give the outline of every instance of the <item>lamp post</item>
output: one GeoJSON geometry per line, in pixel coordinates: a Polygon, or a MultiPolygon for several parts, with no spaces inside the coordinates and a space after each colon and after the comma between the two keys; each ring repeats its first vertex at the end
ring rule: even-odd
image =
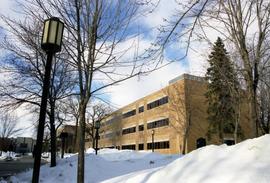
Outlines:
{"type": "Polygon", "coordinates": [[[152,152],[154,152],[154,137],[155,131],[153,130],[151,131],[152,137],[152,152]]]}
{"type": "Polygon", "coordinates": [[[95,123],[96,134],[95,135],[95,142],[96,140],[95,144],[96,148],[95,146],[95,154],[97,155],[98,148],[98,144],[99,134],[100,123],[101,122],[97,121],[95,123]]]}
{"type": "Polygon", "coordinates": [[[66,145],[65,144],[66,140],[68,136],[68,133],[67,132],[63,132],[60,134],[61,142],[62,143],[61,146],[62,146],[61,149],[62,149],[61,154],[61,158],[63,159],[64,158],[65,148],[66,145]]]}
{"type": "Polygon", "coordinates": [[[47,56],[47,60],[45,68],[45,73],[43,83],[43,88],[40,109],[39,120],[36,145],[34,164],[32,178],[32,183],[38,183],[39,181],[39,175],[41,159],[42,147],[44,131],[44,127],[46,116],[47,101],[50,85],[51,74],[52,60],[54,53],[61,51],[62,39],[64,27],[64,24],[58,18],[54,17],[45,20],[41,42],[41,48],[46,52],[47,56]]]}

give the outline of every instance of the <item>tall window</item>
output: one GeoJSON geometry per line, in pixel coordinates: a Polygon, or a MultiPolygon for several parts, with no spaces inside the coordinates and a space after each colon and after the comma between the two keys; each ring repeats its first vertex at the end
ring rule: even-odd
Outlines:
{"type": "Polygon", "coordinates": [[[138,150],[144,150],[144,144],[142,143],[143,144],[139,144],[139,146],[138,150]]]}
{"type": "Polygon", "coordinates": [[[147,110],[149,110],[164,104],[168,103],[168,96],[166,96],[162,98],[152,102],[148,104],[147,105],[147,110]]]}
{"type": "Polygon", "coordinates": [[[151,122],[147,124],[147,129],[158,128],[158,127],[167,126],[169,125],[169,118],[164,118],[166,119],[163,119],[151,122]]]}
{"type": "Polygon", "coordinates": [[[224,139],[223,141],[226,145],[230,146],[235,144],[235,141],[232,139],[224,139]]]}
{"type": "Polygon", "coordinates": [[[141,125],[138,126],[139,131],[144,131],[144,125],[143,124],[141,125]]]}
{"type": "Polygon", "coordinates": [[[197,144],[197,148],[200,148],[206,146],[206,139],[201,137],[199,138],[198,138],[196,142],[197,144]]]}
{"type": "Polygon", "coordinates": [[[144,111],[144,106],[140,106],[139,109],[139,113],[145,112],[144,111]]]}

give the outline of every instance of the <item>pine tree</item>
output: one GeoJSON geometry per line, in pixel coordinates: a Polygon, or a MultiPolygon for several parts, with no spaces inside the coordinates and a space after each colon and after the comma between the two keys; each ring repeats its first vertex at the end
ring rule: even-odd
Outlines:
{"type": "Polygon", "coordinates": [[[207,135],[210,139],[212,134],[218,134],[221,143],[223,143],[224,133],[229,133],[233,134],[235,126],[236,116],[236,102],[238,102],[236,93],[238,93],[238,87],[237,76],[232,63],[229,58],[228,54],[222,41],[221,38],[218,37],[217,41],[216,41],[208,60],[210,67],[207,69],[206,78],[208,81],[208,86],[206,94],[208,105],[208,117],[209,125],[207,135]]]}

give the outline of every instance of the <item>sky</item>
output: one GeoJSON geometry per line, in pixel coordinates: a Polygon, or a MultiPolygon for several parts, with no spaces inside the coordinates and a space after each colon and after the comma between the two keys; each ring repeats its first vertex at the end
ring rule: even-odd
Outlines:
{"type": "MultiPolygon", "coordinates": [[[[199,76],[203,76],[207,67],[205,52],[205,50],[209,50],[209,45],[205,45],[203,48],[201,45],[197,45],[196,51],[191,50],[185,59],[171,64],[146,76],[139,77],[133,78],[106,90],[108,97],[113,105],[117,107],[122,107],[134,101],[162,88],[166,86],[170,80],[184,73],[187,73],[199,76]]],[[[157,30],[158,26],[164,23],[164,18],[169,19],[172,14],[175,10],[176,5],[174,0],[161,0],[160,2],[152,14],[143,18],[140,22],[140,26],[142,26],[142,29],[149,30],[146,35],[141,38],[144,43],[149,44],[157,34],[157,30]]],[[[21,16],[14,12],[15,8],[17,9],[20,7],[16,7],[14,0],[1,0],[0,12],[14,18],[22,18],[21,16]]],[[[20,126],[25,127],[31,126],[33,120],[29,114],[24,109],[20,109],[16,111],[20,119],[20,126]]],[[[175,43],[170,54],[176,53],[181,45],[177,45],[180,43],[175,43]]],[[[28,128],[23,134],[23,136],[33,136],[32,130],[28,128]]],[[[3,34],[0,30],[0,40],[3,34]]],[[[213,35],[213,40],[215,40],[217,36],[213,35]]],[[[0,21],[0,26],[5,26],[1,23],[0,21]]],[[[167,59],[165,56],[164,63],[167,59]]]]}

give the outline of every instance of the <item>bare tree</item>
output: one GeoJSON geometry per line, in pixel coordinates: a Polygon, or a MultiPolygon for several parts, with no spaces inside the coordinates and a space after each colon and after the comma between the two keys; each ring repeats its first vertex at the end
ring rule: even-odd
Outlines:
{"type": "Polygon", "coordinates": [[[220,0],[216,1],[204,0],[193,0],[186,2],[178,2],[179,7],[179,12],[173,16],[171,21],[167,21],[166,25],[161,27],[161,34],[158,38],[157,45],[162,48],[158,49],[163,51],[165,47],[176,41],[180,41],[185,45],[186,55],[191,47],[192,41],[200,41],[204,40],[209,41],[206,33],[210,30],[218,33],[234,46],[233,49],[237,51],[238,56],[241,63],[243,76],[245,80],[245,85],[248,91],[249,106],[250,112],[250,119],[252,119],[254,126],[254,136],[258,136],[259,133],[257,99],[257,90],[260,77],[260,72],[259,68],[262,64],[269,50],[270,26],[270,2],[266,0],[259,0],[255,1],[251,0],[245,0],[241,1],[237,0],[220,0]]]}
{"type": "Polygon", "coordinates": [[[258,98],[259,110],[258,108],[259,113],[259,117],[260,127],[262,131],[263,134],[269,134],[270,132],[270,88],[269,71],[269,67],[265,67],[264,71],[260,79],[258,90],[258,98]]]}
{"type": "Polygon", "coordinates": [[[17,135],[21,133],[23,129],[19,127],[18,126],[18,120],[16,116],[5,112],[5,113],[3,112],[0,117],[0,156],[2,153],[2,151],[6,151],[11,149],[9,148],[12,144],[12,140],[8,138],[17,135]]]}
{"type": "Polygon", "coordinates": [[[88,113],[87,128],[85,129],[87,129],[86,133],[91,137],[92,143],[92,148],[95,148],[95,142],[96,138],[95,133],[95,126],[98,121],[99,123],[107,117],[112,111],[110,107],[105,104],[101,103],[99,103],[95,105],[88,107],[90,108],[87,113],[88,113]]]}
{"type": "Polygon", "coordinates": [[[18,127],[18,121],[17,117],[8,113],[4,113],[6,114],[1,114],[0,121],[1,119],[0,130],[0,137],[3,138],[9,138],[15,135],[18,135],[22,130],[22,129],[18,127]]]}
{"type": "Polygon", "coordinates": [[[69,118],[71,118],[68,120],[74,122],[75,119],[75,132],[73,142],[73,152],[78,152],[78,133],[79,115],[79,98],[76,96],[70,96],[72,97],[68,97],[64,102],[62,106],[66,112],[66,114],[70,116],[69,118]]]}
{"type": "MultiPolygon", "coordinates": [[[[1,82],[0,86],[1,90],[0,94],[1,98],[1,107],[11,108],[18,107],[23,105],[33,109],[40,106],[41,90],[43,85],[44,71],[46,59],[45,54],[40,47],[40,35],[42,27],[42,22],[38,22],[32,17],[23,21],[14,20],[1,15],[1,19],[7,24],[6,29],[10,32],[1,43],[1,47],[7,51],[8,55],[1,59],[2,72],[8,73],[7,77],[1,82]],[[12,39],[17,41],[9,41],[12,39]]],[[[49,118],[49,125],[51,141],[51,167],[56,166],[56,133],[57,128],[56,120],[60,126],[62,122],[58,121],[55,113],[59,111],[61,103],[60,101],[73,94],[74,82],[75,75],[72,74],[71,68],[64,60],[68,58],[68,54],[63,54],[57,56],[53,64],[51,84],[48,99],[49,109],[46,111],[49,118]]]]}
{"type": "Polygon", "coordinates": [[[137,56],[138,50],[132,38],[137,37],[137,33],[133,34],[130,33],[131,24],[137,16],[141,2],[130,0],[126,1],[118,0],[97,0],[93,1],[87,0],[62,1],[58,0],[49,0],[45,2],[38,0],[29,0],[28,3],[20,4],[27,9],[27,13],[37,17],[40,21],[42,16],[36,16],[37,12],[43,13],[47,16],[57,15],[63,20],[66,26],[66,34],[64,43],[64,47],[70,57],[69,62],[76,70],[78,75],[79,101],[79,143],[78,166],[78,177],[77,182],[81,183],[84,182],[84,150],[85,140],[86,118],[85,116],[88,103],[94,94],[105,88],[109,87],[133,77],[150,72],[161,66],[157,62],[141,60],[137,56]],[[129,46],[124,46],[128,43],[129,46]],[[130,48],[133,48],[132,53],[130,48]],[[132,57],[130,55],[136,55],[132,57]]]}
{"type": "Polygon", "coordinates": [[[122,113],[118,111],[113,114],[112,113],[112,118],[110,120],[110,124],[111,128],[110,126],[111,131],[110,138],[112,143],[114,147],[115,148],[119,148],[120,144],[119,143],[121,139],[122,133],[122,126],[123,128],[122,119],[122,113]]]}

